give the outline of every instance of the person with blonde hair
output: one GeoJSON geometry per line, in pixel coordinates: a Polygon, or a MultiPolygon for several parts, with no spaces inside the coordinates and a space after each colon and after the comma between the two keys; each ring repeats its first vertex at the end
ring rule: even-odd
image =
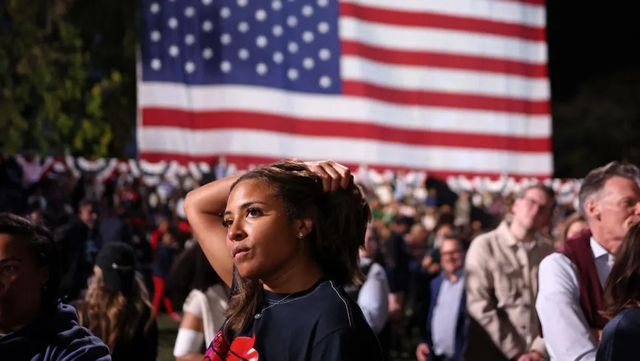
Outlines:
{"type": "Polygon", "coordinates": [[[186,213],[195,235],[214,269],[231,288],[228,317],[206,352],[204,360],[382,360],[382,354],[376,338],[356,303],[344,292],[343,285],[364,278],[358,267],[358,252],[363,243],[367,224],[370,219],[370,210],[360,191],[354,183],[348,168],[334,162],[303,163],[298,161],[282,161],[249,171],[241,176],[233,176],[212,182],[189,193],[185,202],[186,213]]]}
{"type": "Polygon", "coordinates": [[[156,321],[152,311],[148,293],[140,275],[136,271],[135,254],[133,248],[127,244],[119,242],[112,242],[104,246],[97,257],[93,275],[89,282],[88,288],[84,298],[78,305],[78,311],[80,323],[89,329],[109,346],[113,360],[143,360],[155,361],[157,355],[158,337],[156,321]]]}

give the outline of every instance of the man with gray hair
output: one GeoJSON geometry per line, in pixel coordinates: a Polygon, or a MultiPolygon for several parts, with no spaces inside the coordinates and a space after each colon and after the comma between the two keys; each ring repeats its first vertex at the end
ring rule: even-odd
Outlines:
{"type": "Polygon", "coordinates": [[[613,264],[615,254],[629,228],[640,220],[640,170],[634,165],[616,162],[612,162],[607,165],[591,170],[584,179],[579,194],[580,210],[589,225],[589,231],[568,240],[560,251],[545,258],[541,263],[539,272],[540,284],[536,305],[541,324],[545,342],[551,360],[591,361],[595,359],[600,333],[606,321],[599,313],[603,308],[603,287],[613,264]]]}

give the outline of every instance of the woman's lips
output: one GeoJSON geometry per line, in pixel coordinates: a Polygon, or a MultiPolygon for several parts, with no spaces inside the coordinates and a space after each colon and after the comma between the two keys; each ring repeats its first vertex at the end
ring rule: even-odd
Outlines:
{"type": "Polygon", "coordinates": [[[241,246],[237,246],[239,247],[235,247],[232,252],[232,257],[235,259],[239,259],[244,256],[248,253],[250,249],[247,247],[241,246]]]}

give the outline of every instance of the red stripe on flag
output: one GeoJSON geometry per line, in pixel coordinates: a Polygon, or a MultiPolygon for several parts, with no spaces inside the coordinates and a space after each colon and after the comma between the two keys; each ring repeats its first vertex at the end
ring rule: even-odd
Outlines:
{"type": "Polygon", "coordinates": [[[443,53],[414,51],[393,50],[367,45],[352,41],[343,40],[341,43],[342,54],[359,56],[379,62],[383,63],[407,65],[436,67],[471,70],[485,72],[491,72],[526,76],[532,78],[546,78],[548,74],[546,64],[532,64],[523,62],[463,55],[455,55],[443,53]]]}
{"type": "Polygon", "coordinates": [[[530,138],[511,136],[476,134],[456,132],[430,131],[415,129],[403,129],[377,125],[372,123],[358,123],[338,120],[326,121],[320,121],[260,113],[233,111],[190,112],[177,110],[157,108],[148,108],[143,110],[143,123],[144,127],[160,126],[186,128],[192,130],[235,129],[243,129],[267,131],[307,136],[320,136],[378,140],[380,141],[427,146],[474,148],[532,152],[550,152],[551,145],[549,137],[539,138],[530,138]]]}
{"type": "Polygon", "coordinates": [[[546,41],[544,27],[538,27],[466,17],[455,16],[423,12],[398,11],[365,6],[348,3],[340,3],[340,12],[341,16],[350,16],[367,21],[400,26],[418,26],[428,28],[435,28],[446,29],[514,37],[526,40],[537,41],[546,41]]]}
{"type": "MultiPolygon", "coordinates": [[[[252,166],[257,166],[278,161],[283,158],[274,158],[255,155],[236,155],[223,153],[206,155],[190,155],[182,153],[141,151],[138,158],[151,162],[170,161],[176,161],[182,164],[190,162],[205,162],[212,165],[216,164],[220,157],[223,155],[227,164],[233,164],[240,169],[246,169],[252,166]]],[[[451,176],[458,176],[463,174],[467,177],[488,177],[495,180],[504,175],[503,173],[495,172],[480,172],[466,171],[462,172],[456,171],[436,169],[431,169],[415,167],[405,167],[392,165],[368,163],[366,168],[382,171],[390,170],[395,171],[408,171],[425,170],[429,177],[445,178],[451,176]]],[[[549,179],[549,176],[535,173],[511,173],[507,175],[518,180],[525,178],[535,178],[541,180],[549,179]]],[[[354,172],[362,165],[360,164],[342,162],[354,172]]]]}
{"type": "Polygon", "coordinates": [[[418,90],[403,90],[387,87],[380,86],[358,81],[347,80],[343,82],[343,93],[347,95],[360,96],[398,104],[436,106],[470,109],[510,112],[534,115],[544,115],[549,114],[549,102],[545,100],[543,101],[532,101],[508,98],[455,93],[448,93],[418,90]]]}

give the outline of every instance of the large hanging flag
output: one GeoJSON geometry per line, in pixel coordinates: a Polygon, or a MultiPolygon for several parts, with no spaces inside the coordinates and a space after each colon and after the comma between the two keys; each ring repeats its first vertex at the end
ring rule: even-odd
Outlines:
{"type": "Polygon", "coordinates": [[[423,169],[434,175],[506,175],[518,177],[548,177],[552,174],[551,129],[545,34],[545,9],[543,0],[350,0],[346,1],[324,0],[142,0],[138,135],[139,157],[148,160],[213,161],[220,156],[240,166],[261,163],[283,158],[331,159],[352,165],[398,169],[423,169]]]}

